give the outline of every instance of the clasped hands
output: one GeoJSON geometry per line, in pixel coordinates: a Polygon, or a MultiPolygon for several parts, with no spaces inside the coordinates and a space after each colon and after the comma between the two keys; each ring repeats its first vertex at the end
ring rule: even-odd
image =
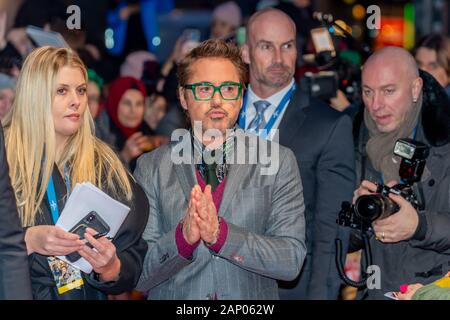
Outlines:
{"type": "MultiPolygon", "coordinates": [[[[419,221],[418,213],[414,207],[405,199],[401,196],[390,193],[388,197],[400,207],[400,210],[386,218],[377,220],[372,223],[377,239],[384,243],[394,243],[410,239],[414,234],[417,228],[419,221]]],[[[357,198],[362,195],[367,195],[375,193],[377,189],[377,185],[371,181],[364,180],[358,189],[354,191],[353,204],[354,204],[357,198]]],[[[395,181],[389,181],[386,186],[392,187],[397,184],[395,181]]]]}
{"type": "Polygon", "coordinates": [[[217,240],[219,232],[219,222],[216,208],[212,196],[211,186],[207,185],[203,193],[199,185],[195,185],[192,190],[190,195],[189,204],[186,214],[182,221],[182,231],[184,239],[192,246],[202,239],[208,246],[215,244],[217,240]]]}

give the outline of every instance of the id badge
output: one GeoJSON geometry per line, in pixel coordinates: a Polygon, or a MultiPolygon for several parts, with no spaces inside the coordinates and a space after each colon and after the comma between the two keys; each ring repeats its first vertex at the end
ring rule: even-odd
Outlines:
{"type": "Polygon", "coordinates": [[[57,287],[58,293],[62,294],[69,291],[73,289],[79,289],[84,283],[80,270],[61,260],[57,258],[53,257],[48,257],[47,259],[57,287]]]}

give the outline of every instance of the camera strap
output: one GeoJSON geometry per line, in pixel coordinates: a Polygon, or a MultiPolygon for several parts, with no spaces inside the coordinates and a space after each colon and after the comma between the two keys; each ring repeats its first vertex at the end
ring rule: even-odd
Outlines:
{"type": "MultiPolygon", "coordinates": [[[[265,129],[258,131],[262,134],[260,134],[263,138],[267,138],[267,137],[271,131],[273,126],[279,117],[287,106],[296,88],[295,82],[288,91],[283,97],[264,128],[265,129]]],[[[240,113],[239,120],[239,126],[247,131],[245,124],[246,117],[247,101],[247,92],[243,98],[243,105],[240,113]]]]}

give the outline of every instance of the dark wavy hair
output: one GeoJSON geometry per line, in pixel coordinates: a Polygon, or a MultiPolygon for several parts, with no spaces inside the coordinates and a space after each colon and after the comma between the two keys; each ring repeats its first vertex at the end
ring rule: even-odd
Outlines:
{"type": "Polygon", "coordinates": [[[242,59],[240,49],[235,44],[216,39],[211,39],[203,42],[193,49],[178,63],[177,74],[179,86],[182,87],[186,85],[191,72],[190,67],[197,60],[204,58],[221,58],[228,59],[238,70],[240,82],[243,86],[247,83],[248,73],[247,66],[242,59]]]}

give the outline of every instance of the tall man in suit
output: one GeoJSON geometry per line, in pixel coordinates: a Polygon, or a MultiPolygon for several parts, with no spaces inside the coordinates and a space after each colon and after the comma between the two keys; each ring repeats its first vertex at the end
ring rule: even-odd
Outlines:
{"type": "Polygon", "coordinates": [[[150,216],[143,237],[149,243],[142,274],[137,289],[149,292],[149,299],[279,299],[276,279],[293,280],[298,274],[305,258],[304,228],[304,210],[301,180],[293,153],[288,149],[237,129],[235,125],[242,103],[243,91],[247,73],[238,48],[221,40],[207,40],[190,52],[180,63],[178,73],[180,103],[189,115],[193,130],[180,135],[180,139],[143,156],[138,161],[135,177],[145,190],[150,204],[150,216]],[[260,152],[266,145],[271,151],[269,162],[258,160],[262,157],[260,152]]]}
{"type": "Polygon", "coordinates": [[[241,114],[239,124],[248,131],[264,135],[269,131],[267,138],[278,140],[280,144],[290,148],[296,156],[303,184],[305,204],[307,256],[302,272],[296,281],[280,283],[280,295],[282,299],[337,299],[341,282],[335,263],[335,239],[338,235],[344,242],[344,246],[348,244],[348,231],[337,227],[336,218],[342,201],[351,199],[355,183],[354,156],[351,120],[320,101],[303,93],[294,81],[295,65],[297,54],[295,40],[296,31],[294,23],[284,12],[270,8],[256,12],[248,21],[246,43],[243,47],[243,58],[250,68],[250,83],[241,114]]]}
{"type": "Polygon", "coordinates": [[[6,156],[2,126],[0,124],[0,299],[32,299],[31,283],[30,279],[27,252],[24,240],[24,233],[22,229],[17,211],[15,198],[13,190],[11,186],[6,156]]]}

